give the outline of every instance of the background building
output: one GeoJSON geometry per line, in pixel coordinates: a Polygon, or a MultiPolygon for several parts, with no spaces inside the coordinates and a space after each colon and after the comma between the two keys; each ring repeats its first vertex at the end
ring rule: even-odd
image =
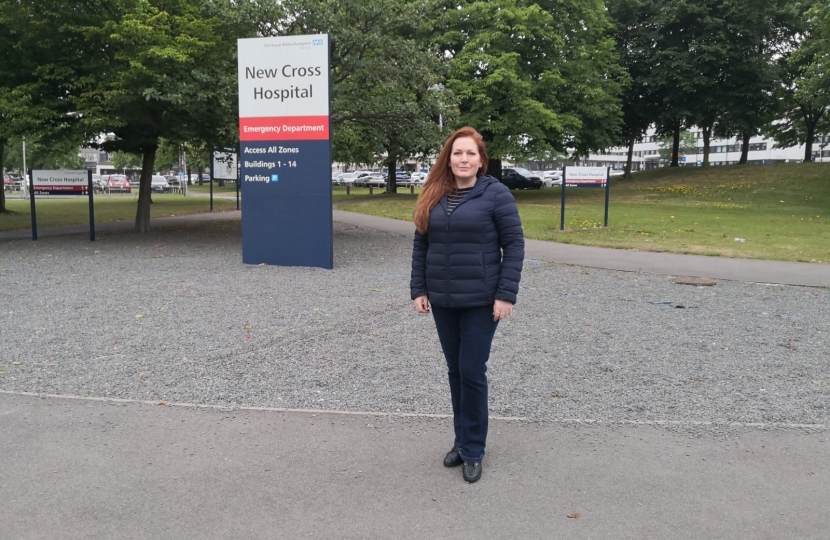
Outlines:
{"type": "MultiPolygon", "coordinates": [[[[757,136],[750,139],[748,157],[748,164],[765,164],[803,161],[805,148],[803,145],[785,148],[775,148],[775,141],[762,136],[757,136]]],[[[661,162],[659,137],[654,134],[654,130],[650,129],[647,135],[634,145],[632,164],[632,171],[651,169],[669,164],[661,162]]],[[[724,139],[713,138],[710,143],[709,163],[714,166],[737,164],[741,156],[741,142],[738,138],[724,139]]],[[[607,166],[616,169],[624,169],[627,159],[628,147],[613,147],[602,153],[590,154],[587,159],[580,161],[580,165],[593,166],[607,166]]],[[[703,136],[700,130],[694,128],[690,131],[697,143],[695,151],[680,152],[680,166],[701,166],[703,161],[703,136]]],[[[830,136],[818,136],[814,145],[813,157],[814,161],[830,160],[830,150],[822,147],[830,142],[830,136]]]]}

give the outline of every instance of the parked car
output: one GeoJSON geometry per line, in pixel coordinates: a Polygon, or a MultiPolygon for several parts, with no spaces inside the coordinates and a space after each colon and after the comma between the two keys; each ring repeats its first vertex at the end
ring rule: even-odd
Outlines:
{"type": "Polygon", "coordinates": [[[154,191],[163,192],[168,191],[170,187],[168,181],[164,176],[160,175],[153,175],[151,178],[151,190],[154,191]]]}
{"type": "Polygon", "coordinates": [[[4,191],[8,191],[11,190],[11,179],[9,175],[4,173],[3,178],[3,185],[4,191]]]}
{"type": "Polygon", "coordinates": [[[540,189],[543,185],[542,179],[532,173],[528,170],[520,167],[503,168],[501,182],[510,189],[540,189]]]}
{"type": "Polygon", "coordinates": [[[332,177],[332,185],[341,185],[344,173],[338,172],[332,172],[331,179],[332,177]]]}
{"type": "Polygon", "coordinates": [[[340,184],[346,186],[354,186],[357,179],[357,173],[353,172],[348,172],[342,174],[340,178],[340,184]]]}
{"type": "Polygon", "coordinates": [[[382,174],[378,173],[372,173],[367,177],[363,177],[363,185],[366,187],[385,187],[387,182],[386,178],[384,178],[382,174]]]}
{"type": "Polygon", "coordinates": [[[114,174],[106,177],[106,190],[109,192],[122,192],[131,193],[131,187],[129,178],[125,175],[121,174],[114,174]]]}
{"type": "MultiPolygon", "coordinates": [[[[23,181],[21,175],[14,173],[9,173],[6,175],[10,178],[9,191],[22,191],[24,187],[23,181]]],[[[6,184],[4,179],[4,190],[6,184]]]]}
{"type": "Polygon", "coordinates": [[[398,169],[395,171],[396,181],[396,185],[402,187],[407,187],[412,184],[412,178],[409,172],[402,170],[398,169]]]}
{"type": "Polygon", "coordinates": [[[371,171],[355,171],[356,176],[355,179],[354,184],[358,186],[368,187],[367,183],[371,178],[373,174],[378,174],[371,171]]]}
{"type": "Polygon", "coordinates": [[[550,171],[545,171],[542,178],[544,187],[550,187],[562,184],[562,171],[552,170],[550,171]]]}
{"type": "Polygon", "coordinates": [[[105,191],[106,187],[106,180],[108,175],[104,175],[93,173],[92,178],[93,190],[101,192],[105,191]]]}
{"type": "Polygon", "coordinates": [[[165,180],[166,179],[169,186],[174,186],[178,187],[181,183],[179,177],[174,175],[169,175],[165,176],[165,180]]]}

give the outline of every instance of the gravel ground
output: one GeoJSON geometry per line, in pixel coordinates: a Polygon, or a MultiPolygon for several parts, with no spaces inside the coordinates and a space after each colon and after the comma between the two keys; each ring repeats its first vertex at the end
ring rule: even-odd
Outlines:
{"type": "MultiPolygon", "coordinates": [[[[431,318],[414,313],[408,291],[411,239],[384,232],[335,224],[335,270],[242,265],[239,221],[159,230],[140,237],[127,233],[106,233],[94,244],[82,235],[0,243],[0,344],[0,390],[196,403],[387,412],[450,413],[444,362],[431,318]]],[[[684,426],[703,423],[830,424],[830,290],[721,281],[714,287],[675,285],[662,276],[589,269],[527,260],[515,316],[500,325],[489,364],[491,414],[542,421],[563,420],[676,422],[684,426]]]]}

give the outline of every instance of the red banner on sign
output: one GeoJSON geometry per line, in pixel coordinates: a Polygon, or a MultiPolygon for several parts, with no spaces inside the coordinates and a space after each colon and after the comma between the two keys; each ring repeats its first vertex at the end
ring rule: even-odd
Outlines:
{"type": "Polygon", "coordinates": [[[329,132],[329,116],[306,116],[302,117],[274,117],[252,118],[240,118],[240,141],[328,140],[329,132]]]}
{"type": "Polygon", "coordinates": [[[37,194],[66,194],[70,195],[81,194],[86,194],[88,187],[87,185],[64,185],[60,186],[50,185],[34,185],[33,188],[37,194]]]}

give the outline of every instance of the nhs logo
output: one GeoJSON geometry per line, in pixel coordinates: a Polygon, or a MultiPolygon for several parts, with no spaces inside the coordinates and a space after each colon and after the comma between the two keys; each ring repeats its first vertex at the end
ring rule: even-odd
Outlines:
{"type": "Polygon", "coordinates": [[[312,41],[312,45],[317,46],[323,45],[324,43],[325,42],[321,39],[313,39],[312,41]]]}

